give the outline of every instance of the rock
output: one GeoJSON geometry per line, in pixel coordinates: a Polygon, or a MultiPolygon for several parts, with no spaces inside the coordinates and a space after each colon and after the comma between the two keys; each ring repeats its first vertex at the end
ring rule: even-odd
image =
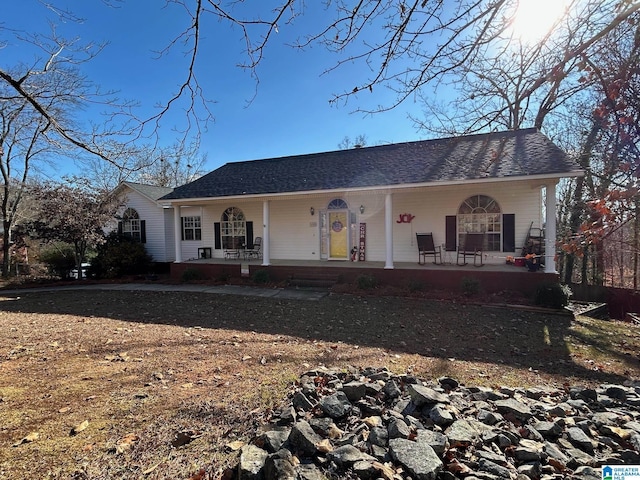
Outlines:
{"type": "Polygon", "coordinates": [[[482,472],[487,472],[498,477],[510,479],[511,477],[511,471],[507,468],[485,459],[481,458],[478,462],[478,469],[482,472]]]}
{"type": "Polygon", "coordinates": [[[590,454],[593,454],[594,450],[594,446],[591,440],[580,427],[570,427],[567,432],[567,436],[569,440],[573,445],[590,454]]]}
{"type": "Polygon", "coordinates": [[[531,409],[523,403],[513,398],[507,398],[509,399],[499,400],[495,401],[495,405],[498,411],[499,412],[504,415],[509,414],[513,415],[517,419],[521,421],[526,421],[532,417],[531,409]]]}
{"type": "Polygon", "coordinates": [[[473,419],[461,419],[455,421],[445,432],[452,447],[474,445],[480,442],[480,439],[483,431],[490,430],[486,425],[473,419]]]}
{"type": "Polygon", "coordinates": [[[440,456],[444,455],[445,451],[449,449],[450,445],[449,441],[447,437],[441,433],[428,430],[419,430],[417,433],[417,443],[421,444],[425,444],[432,448],[437,455],[440,456]]]}
{"type": "Polygon", "coordinates": [[[347,398],[350,402],[355,402],[365,397],[366,393],[366,385],[362,382],[353,381],[343,385],[342,390],[345,394],[347,398]]]}
{"type": "Polygon", "coordinates": [[[296,468],[297,462],[290,451],[282,449],[268,456],[265,461],[264,466],[264,478],[267,479],[290,480],[296,480],[296,468]]]}
{"type": "Polygon", "coordinates": [[[281,427],[271,430],[262,433],[258,438],[259,442],[267,452],[273,453],[281,449],[283,445],[287,440],[291,432],[291,428],[281,427]]]}
{"type": "Polygon", "coordinates": [[[314,455],[317,449],[316,445],[322,441],[322,438],[317,434],[315,432],[307,421],[302,420],[297,422],[296,422],[291,430],[288,440],[292,447],[296,450],[308,455],[314,455]]]}
{"type": "Polygon", "coordinates": [[[449,399],[447,395],[438,392],[428,387],[420,385],[409,385],[408,391],[412,401],[416,406],[421,407],[426,404],[449,403],[449,399]]]}
{"type": "Polygon", "coordinates": [[[388,437],[389,439],[402,438],[409,438],[411,432],[409,428],[405,422],[401,419],[394,418],[389,421],[388,427],[387,425],[388,437]]]}
{"type": "Polygon", "coordinates": [[[266,451],[254,445],[249,444],[242,447],[238,467],[238,480],[259,480],[264,479],[263,470],[268,454],[266,451]]]}
{"type": "Polygon", "coordinates": [[[397,384],[394,380],[388,380],[385,384],[381,391],[383,392],[388,399],[394,399],[400,396],[402,392],[401,391],[397,384]]]}
{"type": "Polygon", "coordinates": [[[563,427],[557,422],[542,421],[534,424],[534,429],[538,432],[546,439],[556,439],[561,435],[563,431],[563,427]]]}
{"type": "Polygon", "coordinates": [[[316,404],[310,401],[308,397],[301,391],[295,394],[293,398],[293,404],[294,408],[299,409],[306,411],[312,410],[316,404]]]}
{"type": "Polygon", "coordinates": [[[346,469],[351,467],[357,462],[367,462],[371,463],[377,459],[359,450],[351,445],[344,445],[328,453],[327,457],[332,461],[333,461],[340,467],[346,469]]]}
{"type": "Polygon", "coordinates": [[[417,480],[435,480],[443,467],[442,461],[432,448],[423,443],[419,443],[404,439],[398,438],[389,440],[389,447],[392,458],[397,461],[417,480]]]}
{"type": "Polygon", "coordinates": [[[237,479],[245,478],[318,480],[330,478],[355,478],[375,480],[400,478],[450,480],[560,480],[566,478],[591,480],[601,465],[640,464],[640,415],[632,401],[639,400],[640,384],[632,386],[606,385],[595,388],[572,387],[569,391],[569,398],[565,389],[524,389],[502,387],[498,390],[482,387],[461,387],[452,379],[442,378],[433,385],[412,375],[394,375],[386,370],[348,368],[346,372],[333,372],[327,369],[317,369],[304,375],[281,409],[274,411],[270,424],[260,427],[254,439],[241,449],[237,479]]]}
{"type": "Polygon", "coordinates": [[[320,407],[326,415],[334,419],[344,418],[349,412],[351,410],[352,406],[344,392],[340,391],[332,395],[327,396],[321,399],[319,403],[320,407]]]}
{"type": "Polygon", "coordinates": [[[441,427],[445,428],[453,423],[455,419],[451,411],[447,409],[444,405],[438,404],[428,410],[428,415],[431,420],[437,425],[441,427]]]}

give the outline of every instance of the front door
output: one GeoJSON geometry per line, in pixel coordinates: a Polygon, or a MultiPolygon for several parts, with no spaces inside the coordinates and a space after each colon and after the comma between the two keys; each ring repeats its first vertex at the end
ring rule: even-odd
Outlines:
{"type": "Polygon", "coordinates": [[[348,212],[345,210],[330,210],[328,213],[329,237],[329,259],[334,260],[348,260],[349,244],[349,233],[348,212]]]}

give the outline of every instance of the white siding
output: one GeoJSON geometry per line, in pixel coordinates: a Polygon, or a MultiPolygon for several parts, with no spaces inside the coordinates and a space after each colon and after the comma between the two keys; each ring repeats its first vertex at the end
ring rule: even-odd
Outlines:
{"type": "Polygon", "coordinates": [[[144,244],[147,251],[156,262],[164,262],[171,261],[173,257],[167,257],[167,240],[165,228],[165,216],[164,209],[148,198],[131,189],[127,188],[126,193],[126,204],[121,210],[120,214],[122,214],[126,208],[132,208],[136,210],[141,220],[145,221],[146,244],[144,244]]]}
{"type": "MultiPolygon", "coordinates": [[[[515,240],[516,252],[488,252],[487,263],[504,263],[504,257],[519,252],[532,221],[534,227],[541,227],[543,221],[541,211],[542,198],[540,186],[523,181],[415,189],[392,193],[393,203],[392,221],[395,262],[417,262],[417,250],[415,234],[419,232],[433,232],[435,243],[441,245],[445,243],[445,216],[456,215],[460,205],[468,196],[481,194],[490,196],[498,202],[502,214],[515,214],[515,240]],[[396,223],[402,214],[410,214],[415,216],[411,223],[396,223]]],[[[385,262],[385,239],[384,216],[385,192],[372,193],[317,195],[270,199],[270,259],[320,260],[320,244],[319,213],[335,198],[342,198],[356,215],[356,230],[359,223],[364,222],[367,228],[366,247],[366,261],[385,262]],[[310,207],[314,208],[316,214],[310,215],[310,207]],[[365,211],[360,213],[361,204],[365,211]]],[[[200,215],[202,219],[202,241],[181,241],[183,261],[197,257],[199,247],[211,247],[214,257],[223,258],[223,251],[214,249],[214,223],[220,222],[222,213],[229,207],[236,207],[242,210],[247,221],[253,222],[253,238],[263,236],[262,200],[242,200],[219,201],[202,207],[181,207],[181,216],[200,215]]],[[[173,232],[173,222],[170,214],[165,220],[169,225],[167,232],[173,232]]],[[[169,233],[165,233],[168,243],[172,242],[169,233]]],[[[450,257],[455,261],[455,252],[449,252],[450,257]]],[[[147,225],[147,238],[149,242],[150,231],[147,225]]],[[[172,246],[167,245],[168,252],[172,246]]]]}
{"type": "Polygon", "coordinates": [[[181,248],[182,261],[190,260],[198,258],[198,248],[204,246],[205,234],[207,227],[203,222],[204,218],[203,212],[203,208],[199,207],[181,207],[180,212],[181,217],[194,216],[201,216],[202,240],[181,240],[182,236],[182,233],[180,233],[181,248]]]}

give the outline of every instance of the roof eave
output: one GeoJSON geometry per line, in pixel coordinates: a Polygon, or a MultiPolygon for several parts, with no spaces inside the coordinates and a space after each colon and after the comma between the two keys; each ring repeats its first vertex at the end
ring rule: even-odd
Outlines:
{"type": "Polygon", "coordinates": [[[157,201],[162,206],[173,206],[179,204],[197,204],[219,200],[235,200],[251,198],[275,198],[296,195],[300,196],[326,194],[338,192],[342,193],[373,192],[388,192],[409,189],[454,186],[469,184],[500,183],[518,181],[533,181],[556,180],[563,178],[581,177],[585,175],[583,170],[572,170],[574,171],[531,175],[519,176],[466,179],[392,185],[387,185],[360,187],[351,187],[327,189],[292,191],[271,193],[242,194],[213,197],[195,197],[175,199],[166,199],[157,201]]]}

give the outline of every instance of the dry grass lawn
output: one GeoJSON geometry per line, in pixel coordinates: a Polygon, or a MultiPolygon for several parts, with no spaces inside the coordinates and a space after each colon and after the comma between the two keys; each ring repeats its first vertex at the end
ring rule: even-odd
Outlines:
{"type": "Polygon", "coordinates": [[[235,463],[234,441],[247,439],[264,416],[284,399],[297,377],[305,370],[322,364],[330,368],[385,366],[396,373],[409,372],[430,380],[448,374],[468,385],[509,386],[596,384],[640,378],[640,327],[630,324],[498,308],[420,299],[343,295],[332,295],[316,302],[186,293],[89,291],[25,292],[18,296],[0,296],[0,478],[189,479],[204,471],[202,478],[219,478],[225,468],[235,463]]]}

